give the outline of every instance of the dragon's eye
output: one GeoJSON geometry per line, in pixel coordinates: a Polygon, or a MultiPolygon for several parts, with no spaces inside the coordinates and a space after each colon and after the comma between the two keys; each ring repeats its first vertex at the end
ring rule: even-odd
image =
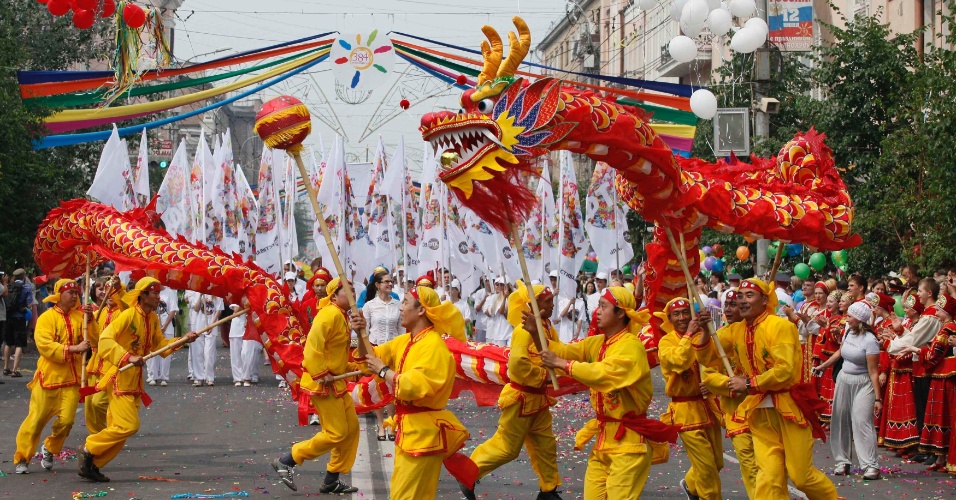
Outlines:
{"type": "Polygon", "coordinates": [[[493,109],[495,104],[492,99],[482,99],[477,105],[477,109],[480,113],[487,114],[491,113],[493,109]]]}

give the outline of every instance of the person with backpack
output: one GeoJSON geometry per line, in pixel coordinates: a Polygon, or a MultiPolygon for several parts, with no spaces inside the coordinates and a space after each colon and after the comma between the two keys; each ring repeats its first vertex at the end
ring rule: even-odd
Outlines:
{"type": "Polygon", "coordinates": [[[13,281],[8,290],[6,299],[7,327],[4,337],[3,358],[3,374],[12,377],[22,377],[19,369],[23,351],[27,344],[28,333],[27,326],[27,314],[33,302],[33,287],[26,278],[26,271],[22,268],[17,268],[13,274],[13,281]],[[13,362],[11,370],[9,364],[11,352],[13,350],[13,362]]]}

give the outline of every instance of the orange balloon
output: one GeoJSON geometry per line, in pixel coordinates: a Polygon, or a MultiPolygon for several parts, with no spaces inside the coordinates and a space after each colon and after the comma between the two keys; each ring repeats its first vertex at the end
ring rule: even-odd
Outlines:
{"type": "Polygon", "coordinates": [[[745,236],[745,240],[749,243],[753,243],[757,239],[750,236],[745,236]]]}
{"type": "Polygon", "coordinates": [[[739,246],[736,251],[736,255],[739,260],[743,261],[748,259],[750,255],[749,247],[745,246],[739,246]]]}

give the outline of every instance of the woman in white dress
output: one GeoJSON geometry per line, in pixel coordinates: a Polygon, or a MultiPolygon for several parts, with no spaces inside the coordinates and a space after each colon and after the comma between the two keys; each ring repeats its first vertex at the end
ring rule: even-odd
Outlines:
{"type": "Polygon", "coordinates": [[[580,337],[585,315],[585,302],[581,295],[580,283],[574,298],[559,296],[556,309],[558,315],[555,324],[561,342],[568,343],[580,337]]]}
{"type": "MultiPolygon", "coordinates": [[[[366,301],[362,309],[363,315],[368,325],[369,341],[374,345],[381,345],[398,336],[400,323],[400,306],[399,301],[393,298],[391,293],[394,285],[392,278],[387,271],[381,271],[373,274],[366,289],[366,297],[375,297],[366,301]]],[[[394,434],[388,433],[383,424],[385,417],[385,409],[375,410],[378,429],[378,441],[395,440],[394,434]]],[[[394,415],[394,405],[388,405],[387,410],[394,415]]]]}
{"type": "Polygon", "coordinates": [[[495,279],[495,286],[494,293],[485,299],[483,311],[487,315],[488,319],[486,323],[487,327],[487,342],[495,344],[504,347],[510,346],[511,332],[511,327],[507,320],[507,298],[510,293],[508,285],[503,278],[500,277],[495,279]]]}

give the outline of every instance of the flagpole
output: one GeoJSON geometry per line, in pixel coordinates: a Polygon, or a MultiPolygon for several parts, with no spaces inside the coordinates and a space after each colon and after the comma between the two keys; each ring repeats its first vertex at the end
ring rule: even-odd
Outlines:
{"type": "Polygon", "coordinates": [[[615,227],[614,235],[615,233],[615,271],[620,270],[620,253],[621,249],[620,246],[619,229],[620,225],[617,219],[618,211],[618,200],[616,188],[613,184],[613,174],[611,177],[611,188],[613,203],[612,210],[615,227]]]}

